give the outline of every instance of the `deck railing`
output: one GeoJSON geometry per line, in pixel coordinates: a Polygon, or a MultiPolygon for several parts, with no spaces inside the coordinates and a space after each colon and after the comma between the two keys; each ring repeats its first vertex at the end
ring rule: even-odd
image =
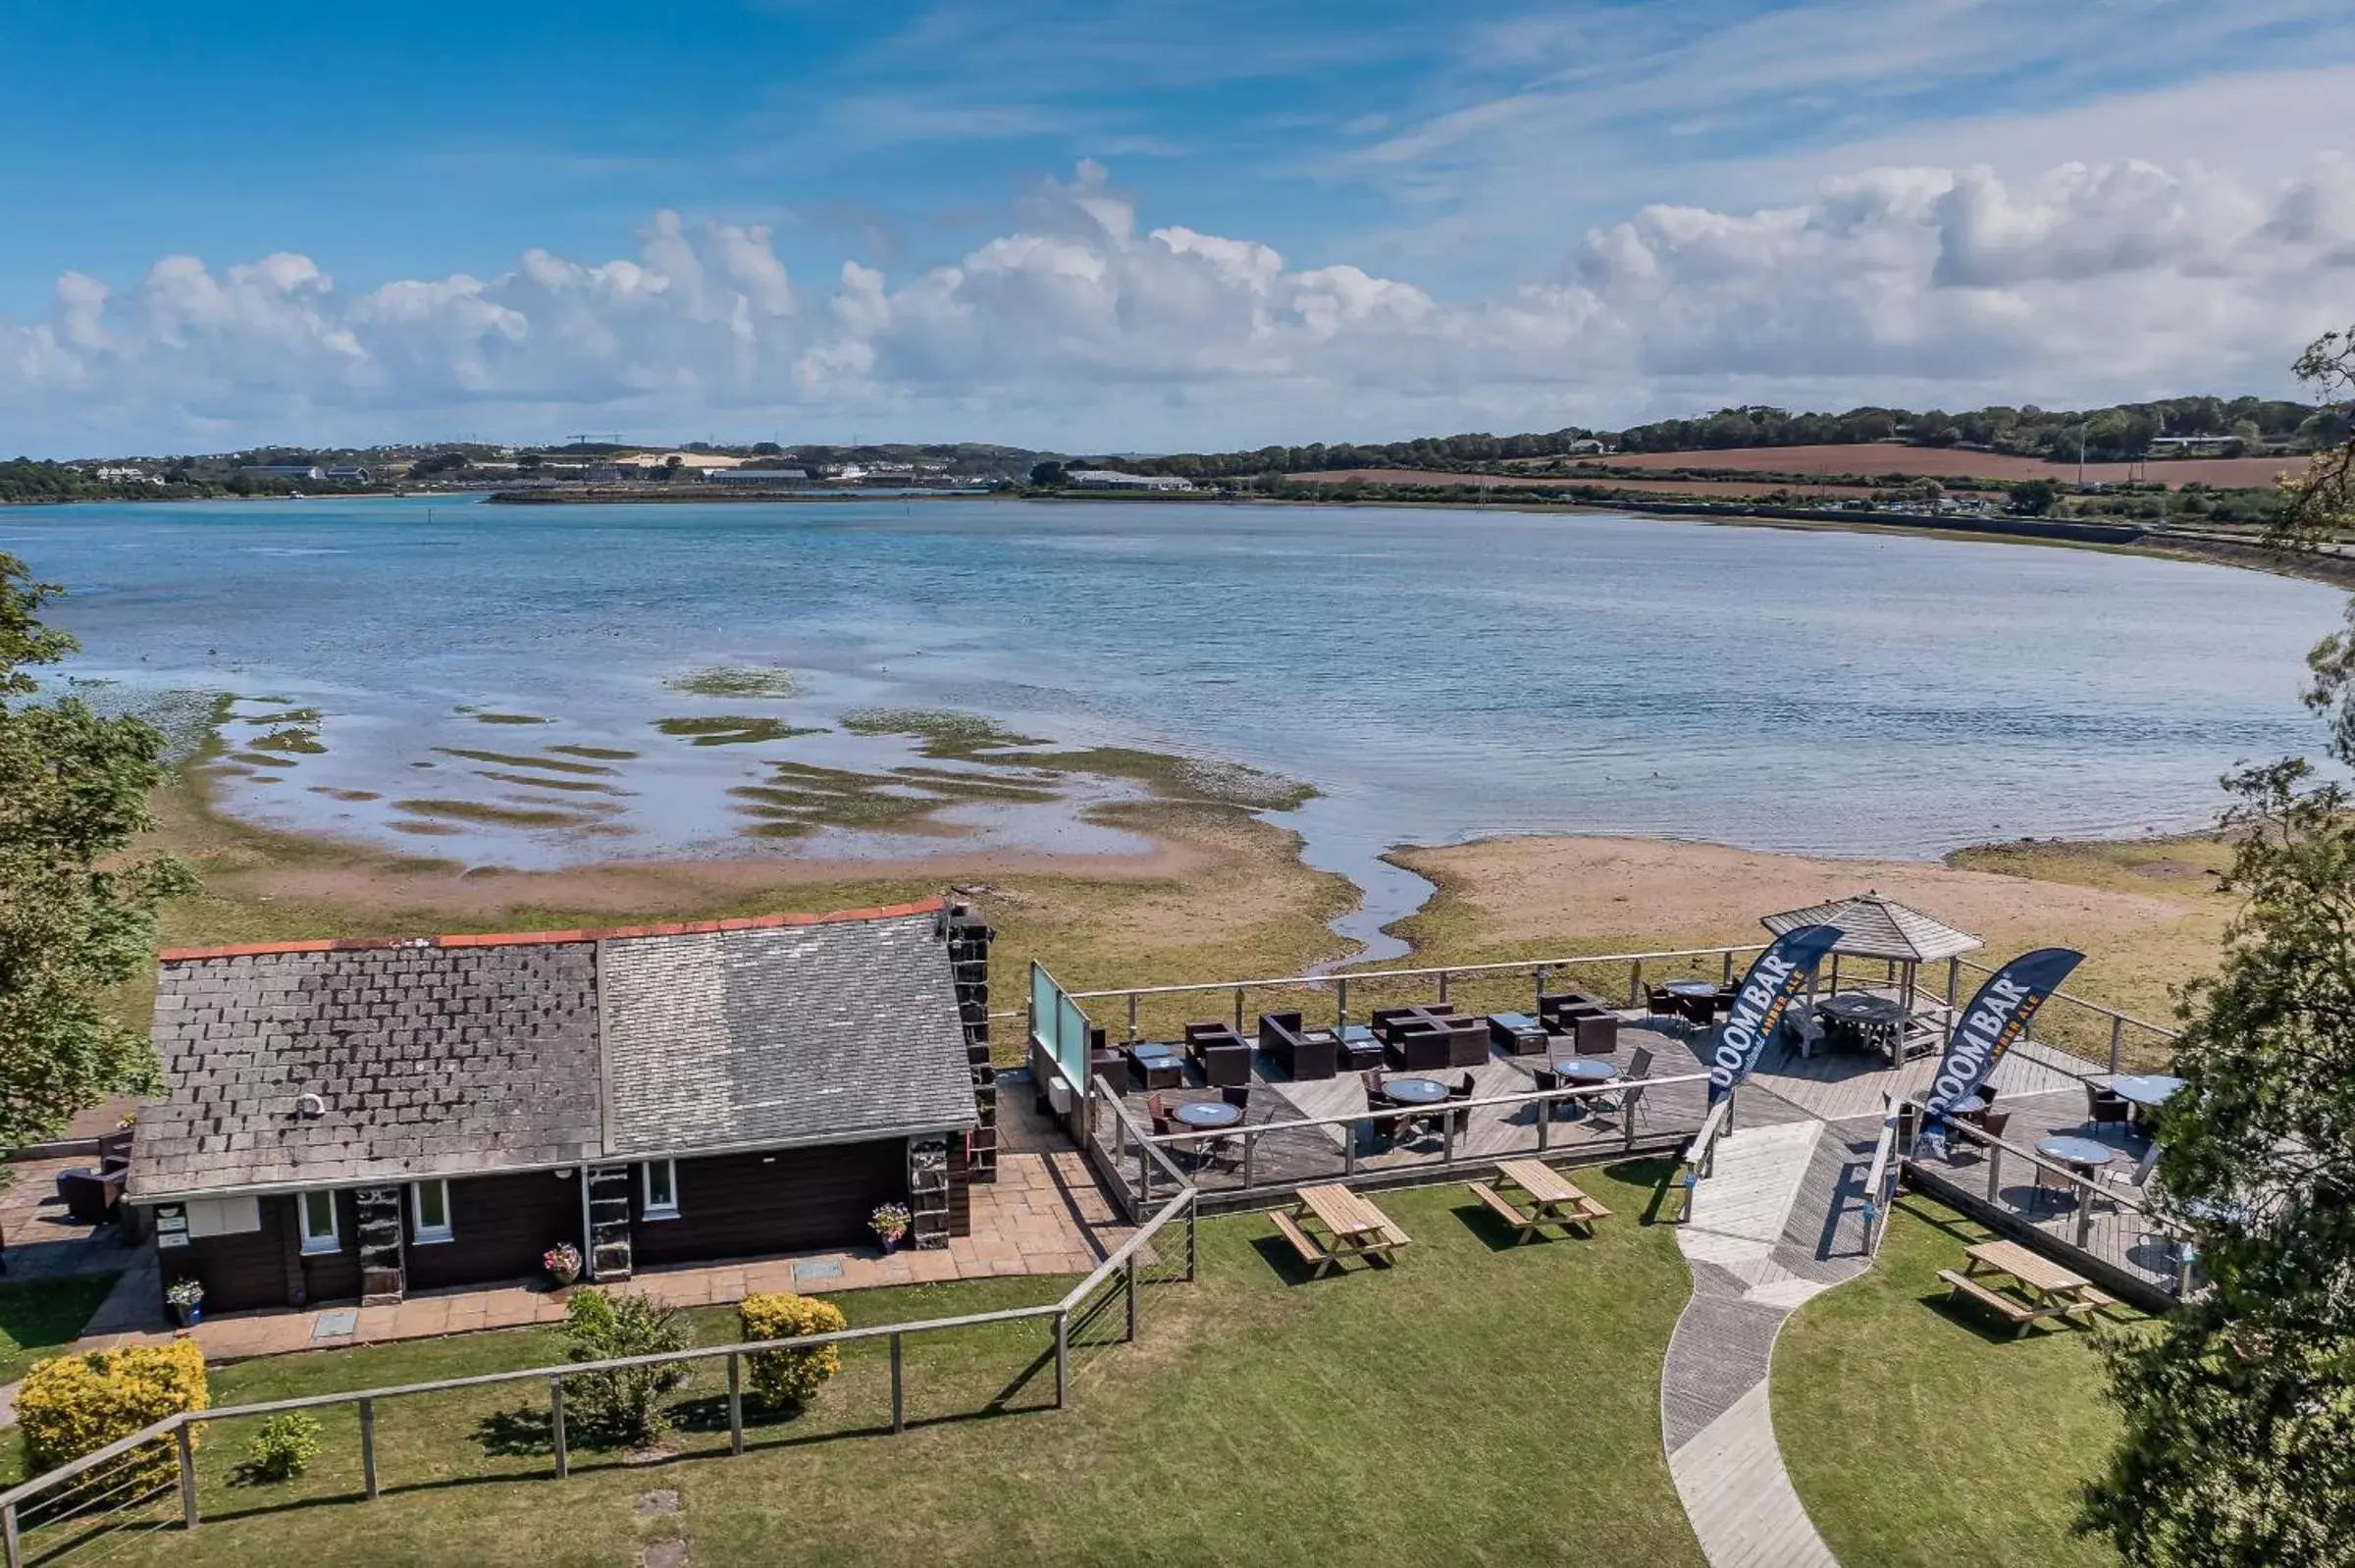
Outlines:
{"type": "Polygon", "coordinates": [[[2089,1177],[2031,1149],[1989,1134],[1971,1124],[1949,1122],[1947,1159],[1930,1158],[1918,1140],[1903,1151],[1906,1168],[2028,1225],[2040,1236],[2065,1244],[2179,1300],[2191,1290],[2194,1258],[2188,1232],[2156,1213],[2140,1189],[2127,1182],[2089,1177]],[[1975,1151],[1976,1159],[1955,1159],[1958,1145],[1975,1151]],[[2055,1193],[2053,1215],[2044,1214],[2047,1192],[2055,1193]],[[2066,1212],[2059,1208],[2059,1193],[2070,1199],[2066,1212]]]}
{"type": "Polygon", "coordinates": [[[197,1429],[287,1413],[349,1408],[356,1414],[361,1485],[355,1500],[375,1500],[386,1487],[378,1463],[375,1421],[381,1405],[506,1385],[546,1386],[550,1469],[541,1473],[563,1479],[572,1468],[563,1392],[566,1381],[590,1375],[658,1367],[724,1363],[727,1455],[745,1452],[744,1358],[766,1352],[883,1342],[888,1348],[889,1428],[894,1435],[908,1428],[906,1341],[1021,1323],[1052,1324],[1053,1409],[1069,1403],[1075,1361],[1135,1338],[1153,1286],[1195,1280],[1195,1192],[1181,1183],[1130,1237],[1059,1300],[1027,1307],[606,1360],[562,1364],[221,1407],[170,1416],[93,1452],[0,1492],[0,1557],[8,1568],[54,1561],[155,1529],[197,1529],[201,1511],[194,1437],[197,1429]]]}
{"type": "MultiPolygon", "coordinates": [[[[2099,1061],[2106,1055],[2110,1072],[2118,1072],[2128,1067],[2166,1068],[2179,1035],[2172,1029],[2064,990],[2056,991],[2035,1017],[2036,1036],[2081,1057],[2099,1061]]],[[[1959,976],[1964,969],[1982,978],[1997,971],[1968,959],[1952,960],[1947,1002],[1956,1004],[1959,976]]]]}
{"type": "Polygon", "coordinates": [[[1866,1253],[1876,1258],[1886,1229],[1888,1214],[1894,1202],[1902,1167],[1899,1146],[1903,1120],[1900,1105],[1893,1101],[1889,1106],[1876,1141],[1873,1157],[1866,1178],[1863,1217],[1866,1232],[1866,1253]]]}
{"type": "Polygon", "coordinates": [[[1231,1126],[1155,1134],[1142,1127],[1124,1099],[1099,1076],[1091,1080],[1091,1138],[1116,1184],[1146,1204],[1168,1183],[1184,1181],[1207,1195],[1287,1190],[1309,1180],[1351,1180],[1367,1175],[1438,1177],[1519,1154],[1559,1155],[1632,1151],[1638,1142],[1679,1136],[1676,1114],[1657,1108],[1660,1089],[1706,1084],[1707,1073],[1697,1071],[1448,1100],[1428,1106],[1242,1122],[1231,1126]],[[1526,1107],[1534,1110],[1534,1135],[1525,1146],[1507,1149],[1486,1144],[1476,1157],[1459,1148],[1458,1114],[1488,1111],[1510,1117],[1526,1107]],[[1361,1159],[1362,1131],[1398,1127],[1416,1122],[1440,1125],[1437,1149],[1414,1149],[1391,1137],[1391,1157],[1372,1166],[1361,1159]],[[1587,1135],[1594,1118],[1556,1124],[1553,1107],[1600,1100],[1620,1108],[1608,1136],[1587,1135]],[[1324,1169],[1302,1170],[1299,1152],[1263,1158],[1259,1146],[1271,1137],[1304,1135],[1324,1169]],[[1182,1171],[1174,1155],[1202,1154],[1182,1171]],[[1206,1157],[1212,1149],[1225,1152],[1224,1170],[1206,1157]],[[1637,1095],[1638,1115],[1624,1110],[1629,1093],[1637,1095]]]}

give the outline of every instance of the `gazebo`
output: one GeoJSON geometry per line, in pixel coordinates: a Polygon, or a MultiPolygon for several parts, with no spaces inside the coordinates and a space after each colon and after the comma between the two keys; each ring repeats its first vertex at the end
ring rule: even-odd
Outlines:
{"type": "Polygon", "coordinates": [[[1910,1015],[1913,1006],[1920,965],[1954,959],[1982,947],[1982,940],[1897,901],[1870,891],[1849,898],[1764,916],[1761,923],[1776,936],[1808,924],[1833,924],[1844,934],[1831,951],[1830,990],[1839,992],[1841,957],[1883,960],[1888,966],[1888,982],[1901,986],[1901,1001],[1910,1015]]]}

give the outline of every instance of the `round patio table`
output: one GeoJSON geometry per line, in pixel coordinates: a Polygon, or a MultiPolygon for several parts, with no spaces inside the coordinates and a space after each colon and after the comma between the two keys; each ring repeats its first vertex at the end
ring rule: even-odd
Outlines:
{"type": "Polygon", "coordinates": [[[1447,1087],[1441,1082],[1431,1078],[1408,1076],[1388,1079],[1384,1085],[1384,1092],[1394,1102],[1411,1105],[1429,1105],[1442,1103],[1447,1098],[1447,1087]]]}
{"type": "Polygon", "coordinates": [[[2138,1107],[2151,1108],[2161,1106],[2185,1086],[2185,1079],[2163,1073],[2115,1076],[2107,1087],[2138,1107]]]}
{"type": "Polygon", "coordinates": [[[1550,1063],[1551,1069],[1557,1075],[1567,1080],[1584,1083],[1598,1083],[1608,1081],[1616,1076],[1618,1069],[1611,1061],[1594,1057],[1556,1057],[1550,1063]]]}
{"type": "Polygon", "coordinates": [[[2113,1146],[2094,1139],[2079,1136],[2062,1135],[2045,1138],[2036,1145],[2037,1152],[2083,1174],[2089,1174],[2094,1170],[2115,1160],[2120,1152],[2113,1146]]]}
{"type": "Polygon", "coordinates": [[[1715,982],[1690,979],[1671,979],[1663,987],[1669,994],[1687,999],[1711,999],[1717,995],[1719,987],[1715,982]]]}
{"type": "Polygon", "coordinates": [[[1207,1129],[1230,1127],[1240,1124],[1244,1115],[1242,1108],[1221,1101],[1205,1101],[1182,1104],[1172,1110],[1173,1119],[1189,1127],[1207,1129]]]}

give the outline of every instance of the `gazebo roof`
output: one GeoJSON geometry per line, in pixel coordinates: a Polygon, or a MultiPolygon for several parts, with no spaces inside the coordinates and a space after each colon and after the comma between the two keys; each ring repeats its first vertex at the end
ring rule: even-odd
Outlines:
{"type": "Polygon", "coordinates": [[[1761,923],[1777,935],[1805,925],[1826,923],[1838,926],[1845,933],[1833,949],[1835,953],[1916,964],[1952,958],[1982,947],[1982,940],[1892,899],[1870,892],[1824,904],[1764,916],[1761,923]]]}

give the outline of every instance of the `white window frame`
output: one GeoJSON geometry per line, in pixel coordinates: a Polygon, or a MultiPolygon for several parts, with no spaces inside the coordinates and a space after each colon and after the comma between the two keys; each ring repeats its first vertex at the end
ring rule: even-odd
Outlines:
{"type": "Polygon", "coordinates": [[[641,1167],[642,1218],[649,1221],[676,1219],[680,1214],[676,1165],[674,1160],[645,1161],[641,1167]],[[668,1198],[658,1203],[655,1196],[654,1176],[658,1167],[664,1173],[668,1198]]]}
{"type": "Polygon", "coordinates": [[[424,1245],[450,1242],[453,1238],[449,1186],[447,1179],[436,1178],[410,1184],[411,1239],[413,1244],[424,1245]],[[440,1189],[442,1218],[439,1226],[429,1226],[426,1220],[423,1199],[428,1187],[440,1189]]]}
{"type": "Polygon", "coordinates": [[[331,1254],[340,1251],[340,1217],[335,1191],[331,1189],[308,1189],[297,1194],[297,1208],[300,1253],[305,1256],[331,1254]],[[314,1197],[324,1197],[327,1203],[328,1228],[324,1233],[314,1231],[311,1202],[314,1197]]]}

